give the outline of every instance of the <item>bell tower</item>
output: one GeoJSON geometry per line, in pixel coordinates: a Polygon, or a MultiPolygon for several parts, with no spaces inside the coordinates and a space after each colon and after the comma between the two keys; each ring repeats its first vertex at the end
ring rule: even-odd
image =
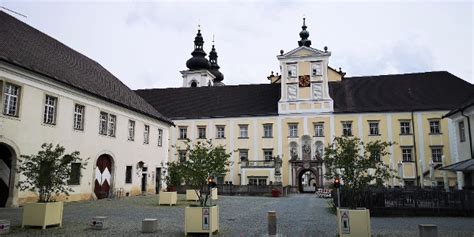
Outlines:
{"type": "Polygon", "coordinates": [[[328,64],[331,53],[327,51],[327,47],[322,51],[311,47],[311,40],[309,40],[309,33],[305,21],[303,17],[302,31],[299,33],[301,40],[298,41],[298,48],[294,49],[287,53],[282,53],[277,57],[279,61],[281,70],[281,96],[278,109],[279,114],[323,113],[333,112],[333,100],[329,97],[328,76],[328,64]]]}
{"type": "Polygon", "coordinates": [[[192,53],[191,52],[192,57],[188,60],[187,59],[186,65],[188,69],[180,72],[183,78],[183,87],[193,87],[212,86],[213,82],[216,77],[209,71],[211,68],[211,63],[205,58],[206,54],[203,48],[204,42],[200,29],[199,28],[194,41],[194,49],[192,53]]]}

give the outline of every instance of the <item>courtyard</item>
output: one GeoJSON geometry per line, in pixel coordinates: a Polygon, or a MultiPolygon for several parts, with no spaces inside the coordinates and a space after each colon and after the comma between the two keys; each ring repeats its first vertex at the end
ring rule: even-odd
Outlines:
{"type": "MultiPolygon", "coordinates": [[[[184,207],[191,203],[184,201],[184,196],[180,194],[177,206],[158,206],[158,195],[153,195],[129,197],[119,200],[112,200],[108,199],[93,201],[69,202],[65,204],[63,223],[63,227],[50,227],[45,230],[37,228],[29,228],[21,229],[22,208],[8,208],[0,209],[0,219],[10,219],[12,227],[10,236],[134,236],[141,235],[141,220],[148,218],[158,218],[158,232],[146,235],[173,236],[184,236],[184,207]],[[103,230],[91,230],[88,225],[93,216],[108,216],[107,229],[103,230]]],[[[267,232],[267,211],[276,210],[278,221],[278,233],[282,236],[336,236],[336,217],[327,210],[327,199],[320,199],[311,194],[295,194],[288,197],[277,198],[263,197],[221,196],[217,202],[220,207],[220,231],[218,236],[265,236],[267,232]]],[[[386,218],[371,218],[373,236],[418,236],[418,224],[434,224],[438,226],[440,236],[474,236],[474,219],[457,217],[395,217],[386,218]]]]}

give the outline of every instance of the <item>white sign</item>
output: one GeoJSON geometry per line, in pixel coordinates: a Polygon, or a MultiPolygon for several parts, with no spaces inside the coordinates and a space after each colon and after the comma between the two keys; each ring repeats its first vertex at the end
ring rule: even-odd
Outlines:
{"type": "Polygon", "coordinates": [[[209,210],[210,212],[209,208],[203,208],[202,211],[202,229],[205,230],[209,230],[209,225],[210,219],[209,210]]]}
{"type": "Polygon", "coordinates": [[[350,228],[349,211],[347,210],[341,210],[341,222],[342,234],[350,234],[350,228]]]}

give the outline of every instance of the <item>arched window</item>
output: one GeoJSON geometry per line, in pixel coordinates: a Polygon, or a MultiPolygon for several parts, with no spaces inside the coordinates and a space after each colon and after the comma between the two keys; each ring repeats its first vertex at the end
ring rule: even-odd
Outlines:
{"type": "Polygon", "coordinates": [[[191,87],[197,87],[197,85],[196,81],[192,81],[191,83],[191,87]]]}

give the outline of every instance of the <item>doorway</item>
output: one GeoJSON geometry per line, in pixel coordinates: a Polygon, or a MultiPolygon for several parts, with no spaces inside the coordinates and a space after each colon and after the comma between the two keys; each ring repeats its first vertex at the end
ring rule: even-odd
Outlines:
{"type": "Polygon", "coordinates": [[[11,181],[14,174],[14,169],[12,169],[14,154],[13,150],[8,146],[0,142],[0,207],[5,207],[7,203],[8,199],[11,195],[13,185],[12,187],[11,181]]]}
{"type": "Polygon", "coordinates": [[[159,194],[159,193],[161,189],[161,168],[156,168],[155,179],[155,193],[158,194],[159,194]]]}
{"type": "Polygon", "coordinates": [[[143,167],[142,170],[141,188],[142,193],[145,194],[147,190],[147,178],[148,172],[147,167],[143,167]]]}
{"type": "Polygon", "coordinates": [[[96,165],[96,173],[94,191],[95,194],[98,199],[108,198],[110,194],[113,165],[113,161],[111,156],[105,154],[100,156],[97,160],[96,165]]]}
{"type": "Polygon", "coordinates": [[[298,177],[299,181],[298,185],[300,193],[314,193],[318,187],[317,176],[311,169],[305,169],[300,172],[298,177]]]}

